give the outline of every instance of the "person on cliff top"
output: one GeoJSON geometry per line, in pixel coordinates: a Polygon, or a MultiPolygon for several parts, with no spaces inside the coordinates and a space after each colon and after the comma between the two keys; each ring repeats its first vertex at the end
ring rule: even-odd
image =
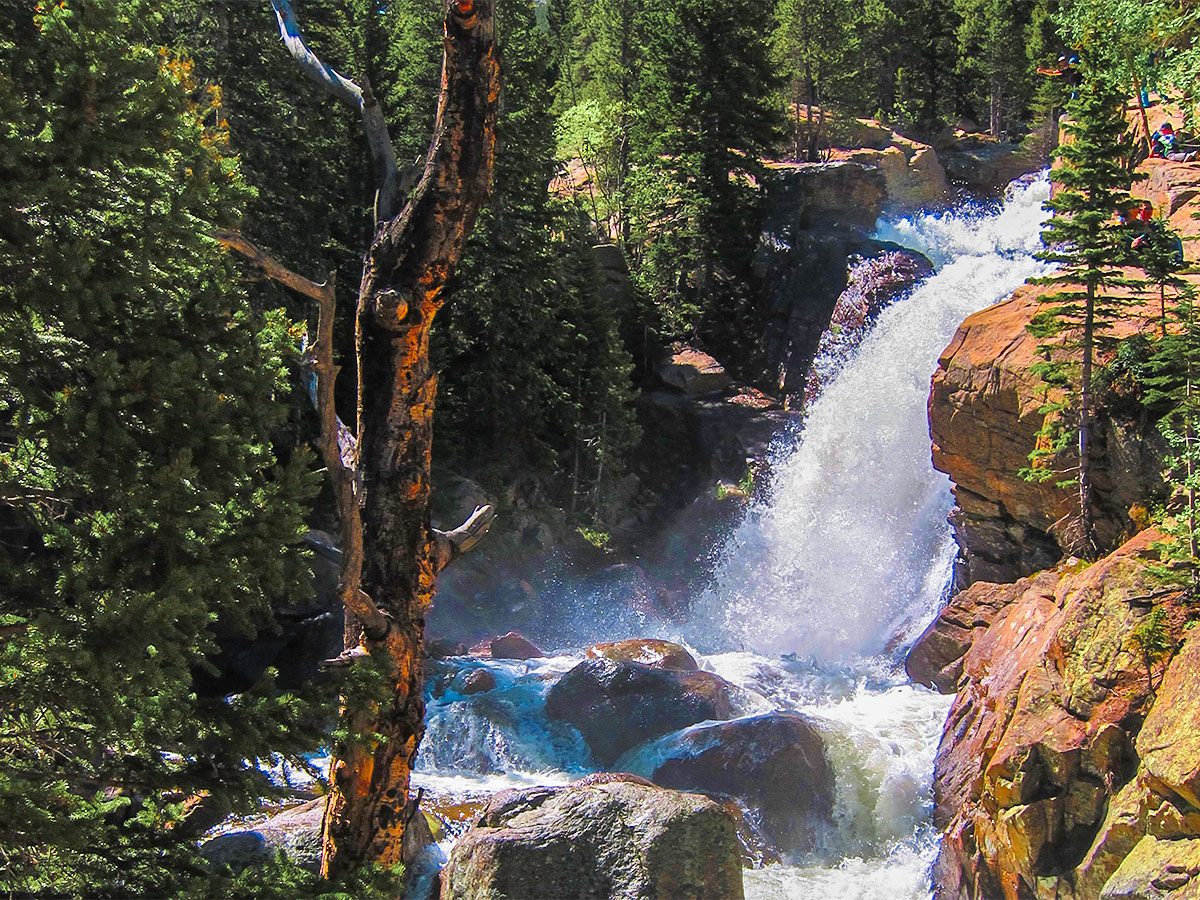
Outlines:
{"type": "Polygon", "coordinates": [[[1152,148],[1151,156],[1177,162],[1190,162],[1196,159],[1197,154],[1193,151],[1184,151],[1177,139],[1172,126],[1170,122],[1164,122],[1152,136],[1151,142],[1152,148]]]}

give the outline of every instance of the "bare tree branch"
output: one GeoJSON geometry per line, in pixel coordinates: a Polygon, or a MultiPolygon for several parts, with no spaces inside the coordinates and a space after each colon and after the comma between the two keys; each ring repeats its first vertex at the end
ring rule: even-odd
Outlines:
{"type": "Polygon", "coordinates": [[[266,276],[317,302],[319,307],[317,338],[310,351],[309,360],[317,380],[315,397],[320,425],[319,447],[335,497],[342,529],[341,579],[338,592],[341,602],[362,624],[366,634],[377,641],[387,635],[391,627],[390,620],[361,588],[363,558],[361,513],[358,492],[357,461],[357,443],[337,417],[334,399],[334,386],[338,370],[333,361],[333,329],[336,305],[335,276],[332,272],[324,282],[317,283],[290,270],[237,232],[219,231],[213,235],[222,245],[240,254],[266,276]]]}
{"type": "Polygon", "coordinates": [[[469,518],[461,525],[449,532],[433,529],[436,551],[436,568],[439,573],[452,562],[469,551],[480,542],[487,533],[495,516],[494,508],[490,505],[477,506],[469,518]]]}
{"type": "Polygon", "coordinates": [[[211,234],[223,246],[240,254],[265,276],[305,296],[320,302],[327,296],[332,297],[334,293],[332,279],[319,283],[314,282],[290,270],[238,232],[219,228],[211,234]]]}
{"type": "Polygon", "coordinates": [[[397,161],[385,118],[373,94],[368,80],[364,76],[362,86],[347,78],[320,60],[304,40],[296,17],[289,0],[271,0],[283,43],[306,75],[332,95],[351,106],[359,112],[372,159],[377,185],[375,212],[376,222],[386,221],[394,216],[398,210],[400,179],[397,161]]]}

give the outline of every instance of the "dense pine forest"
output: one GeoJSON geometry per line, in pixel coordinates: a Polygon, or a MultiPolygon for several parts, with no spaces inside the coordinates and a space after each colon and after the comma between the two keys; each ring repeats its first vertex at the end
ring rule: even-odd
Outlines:
{"type": "MultiPolygon", "coordinates": [[[[658,365],[683,347],[708,354],[772,409],[804,409],[804,390],[786,389],[763,344],[770,268],[761,261],[768,192],[780,170],[826,165],[866,126],[938,148],[967,140],[1024,155],[1030,172],[1051,166],[1061,131],[1066,137],[1044,258],[1058,265],[1032,327],[1043,345],[1044,425],[1023,474],[1034,484],[1070,480],[1083,512],[1061,549],[1095,560],[1117,542],[1093,522],[1088,443],[1093,384],[1109,407],[1137,394],[1138,415],[1164,419],[1175,505],[1159,582],[1195,589],[1195,319],[1174,232],[1151,235],[1152,256],[1132,254],[1123,212],[1156,117],[1137,103],[1170,103],[1179,129],[1200,129],[1200,6],[1141,0],[496,0],[494,18],[485,0],[0,0],[0,887],[12,897],[396,897],[403,890],[400,857],[332,825],[342,862],[313,871],[283,854],[261,867],[223,867],[200,855],[202,835],[220,822],[291,794],[280,768],[316,776],[317,754],[400,743],[408,767],[424,732],[420,646],[434,577],[477,537],[432,530],[429,495],[467,480],[496,506],[495,541],[541,516],[601,559],[639,491],[652,493],[655,417],[639,400],[659,385],[658,365]],[[379,596],[388,582],[387,516],[364,500],[358,454],[391,452],[361,430],[377,414],[381,365],[356,361],[399,337],[364,338],[359,297],[388,234],[415,227],[440,171],[435,126],[459,141],[446,98],[453,32],[485,17],[500,77],[490,121],[480,106],[482,208],[461,214],[462,258],[430,265],[409,283],[430,287],[429,404],[403,428],[434,433],[407,499],[422,503],[409,607],[379,596]],[[345,580],[347,510],[359,508],[363,609],[342,654],[322,665],[292,644],[295,631],[329,625],[313,594],[345,580]],[[1162,302],[1158,343],[1099,335],[1092,377],[1093,302],[1100,296],[1101,332],[1124,314],[1103,296],[1128,288],[1139,265],[1138,283],[1162,302]],[[294,285],[337,288],[330,350],[339,373],[320,366],[319,306],[294,285]],[[381,113],[397,178],[387,181],[365,122],[381,113]],[[359,92],[361,116],[311,75],[331,71],[359,92]],[[1055,353],[1087,316],[1081,368],[1055,353]],[[1084,435],[1083,465],[1065,475],[1058,463],[1084,435]],[[1136,141],[1125,132],[1139,118],[1150,123],[1136,141]],[[304,71],[295,45],[318,61],[304,71]]],[[[1162,616],[1134,639],[1148,670],[1166,655],[1162,616]]],[[[409,828],[406,768],[400,797],[379,813],[399,835],[409,828]]],[[[361,792],[382,791],[380,756],[356,770],[361,792]]],[[[748,498],[757,488],[752,472],[719,490],[748,498]]]]}

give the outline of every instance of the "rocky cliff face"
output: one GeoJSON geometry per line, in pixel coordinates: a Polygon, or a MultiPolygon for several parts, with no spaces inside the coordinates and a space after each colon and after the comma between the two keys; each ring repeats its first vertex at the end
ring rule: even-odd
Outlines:
{"type": "MultiPolygon", "coordinates": [[[[967,317],[942,355],[932,381],[929,410],[933,465],[951,477],[957,506],[951,516],[961,553],[956,575],[960,587],[977,581],[1010,582],[1052,564],[1072,549],[1068,528],[1078,509],[1074,489],[1058,487],[1055,481],[1032,482],[1020,477],[1044,420],[1045,384],[1030,368],[1039,361],[1037,340],[1026,329],[1037,310],[1040,287],[1027,284],[1006,301],[967,317]]],[[[1104,407],[1102,396],[1093,448],[1096,496],[1095,520],[1100,544],[1111,547],[1136,528],[1129,510],[1161,495],[1161,462],[1164,448],[1151,422],[1128,418],[1116,403],[1104,407]]],[[[1129,336],[1156,312],[1148,307],[1132,310],[1132,316],[1111,333],[1118,337],[1129,336]]],[[[1059,461],[1059,468],[1068,471],[1074,462],[1068,456],[1059,461]]]]}
{"type": "Polygon", "coordinates": [[[931,272],[932,266],[920,253],[867,237],[889,198],[888,179],[882,169],[866,163],[843,160],[822,164],[778,165],[768,188],[767,208],[755,268],[759,283],[764,286],[765,323],[762,342],[769,369],[782,394],[802,400],[807,392],[810,368],[843,296],[847,307],[859,308],[872,316],[931,272]]]}
{"type": "Polygon", "coordinates": [[[1196,890],[1195,839],[1200,838],[1200,704],[1194,689],[1200,665],[1200,643],[1182,629],[1184,610],[1145,569],[1158,533],[1146,530],[1091,567],[1072,560],[1013,586],[978,584],[958,595],[910,653],[910,669],[945,672],[958,666],[957,691],[935,762],[935,821],[945,834],[935,873],[938,900],[1030,900],[1046,897],[1065,898],[1196,896],[1151,888],[1153,881],[1196,890]],[[1129,633],[1149,613],[1152,599],[1168,608],[1171,633],[1184,646],[1165,670],[1153,669],[1157,695],[1150,689],[1145,662],[1130,644],[1129,633]]]}

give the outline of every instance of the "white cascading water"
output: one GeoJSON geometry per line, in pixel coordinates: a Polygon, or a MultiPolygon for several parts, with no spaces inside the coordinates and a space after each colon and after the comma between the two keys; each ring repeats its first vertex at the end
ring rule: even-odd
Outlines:
{"type": "MultiPolygon", "coordinates": [[[[878,236],[923,252],[936,266],[935,274],[883,313],[871,333],[848,359],[821,360],[831,373],[800,431],[781,437],[774,454],[771,496],[753,507],[719,553],[714,582],[701,598],[686,638],[702,666],[736,684],[739,716],[783,709],[802,711],[821,732],[835,779],[833,826],[813,852],[743,872],[747,900],[926,900],[937,837],[932,826],[930,788],[933,758],[950,699],[906,682],[896,649],[934,615],[948,582],[953,548],[946,519],[951,503],[948,480],[931,468],[925,404],[937,358],[964,317],[1003,298],[1044,266],[1034,259],[1048,186],[1044,177],[1018,190],[998,212],[967,209],[879,223],[878,236]]],[[[413,782],[446,809],[507,787],[567,782],[592,768],[587,750],[573,729],[545,717],[545,695],[552,683],[583,657],[574,649],[539,661],[446,660],[436,677],[445,687],[429,698],[426,733],[413,782]],[[458,668],[489,668],[496,688],[468,697],[452,690],[458,668]]],[[[647,775],[678,750],[678,733],[628,752],[613,768],[647,775]]],[[[610,620],[608,638],[681,637],[671,625],[610,620]]],[[[594,609],[597,598],[578,596],[579,609],[594,609]]],[[[595,639],[592,627],[578,641],[595,639]]]]}
{"type": "Polygon", "coordinates": [[[699,646],[728,648],[731,644],[761,654],[797,653],[830,662],[879,653],[905,623],[922,619],[947,582],[954,549],[945,520],[952,506],[947,477],[931,469],[926,406],[931,376],[939,354],[966,315],[1002,299],[1045,266],[1034,258],[1048,185],[1044,178],[1018,190],[1000,212],[956,211],[879,224],[878,236],[925,253],[937,270],[907,298],[886,310],[850,360],[820,360],[818,365],[838,370],[809,410],[799,438],[781,444],[774,453],[771,496],[754,507],[721,551],[713,584],[701,601],[703,626],[691,637],[699,646]]]}

